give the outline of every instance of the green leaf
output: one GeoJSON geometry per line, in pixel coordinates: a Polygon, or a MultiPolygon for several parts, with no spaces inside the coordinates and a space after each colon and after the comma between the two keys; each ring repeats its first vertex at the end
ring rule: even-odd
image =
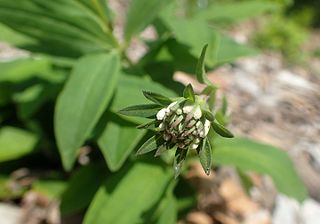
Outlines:
{"type": "Polygon", "coordinates": [[[173,195],[169,195],[163,200],[162,201],[160,206],[162,207],[161,213],[155,223],[158,224],[176,224],[177,222],[177,215],[178,213],[177,208],[176,201],[173,195]]]}
{"type": "Polygon", "coordinates": [[[120,110],[119,113],[123,115],[130,116],[144,117],[147,118],[154,117],[157,113],[162,107],[156,104],[144,104],[142,105],[138,105],[130,106],[120,110]]]}
{"type": "Polygon", "coordinates": [[[172,100],[169,98],[160,94],[151,92],[149,91],[143,91],[143,94],[146,98],[155,103],[162,106],[166,106],[170,104],[171,102],[172,104],[172,100]]]}
{"type": "Polygon", "coordinates": [[[119,169],[133,150],[137,145],[146,132],[145,130],[140,130],[135,127],[135,124],[133,124],[124,120],[117,118],[111,116],[109,121],[106,126],[98,140],[98,144],[106,161],[108,166],[111,171],[115,171],[119,169]]]}
{"type": "Polygon", "coordinates": [[[212,163],[212,152],[210,143],[207,139],[203,139],[201,147],[198,153],[201,165],[202,165],[204,172],[208,175],[210,174],[212,163]]]}
{"type": "Polygon", "coordinates": [[[195,102],[195,94],[194,92],[191,84],[188,84],[185,88],[183,94],[183,96],[187,99],[192,100],[190,101],[195,102]]]}
{"type": "Polygon", "coordinates": [[[215,23],[215,24],[219,23],[228,24],[237,23],[249,18],[256,16],[265,12],[273,12],[280,9],[280,4],[276,2],[267,1],[245,0],[247,1],[231,2],[217,2],[204,11],[199,15],[215,23]]]}
{"type": "Polygon", "coordinates": [[[187,154],[187,150],[185,149],[178,148],[176,151],[174,161],[173,167],[174,169],[175,178],[177,178],[180,174],[182,171],[183,164],[185,160],[187,154]]]}
{"type": "MultiPolygon", "coordinates": [[[[177,95],[174,92],[157,83],[141,77],[137,77],[129,74],[123,74],[120,79],[117,87],[111,108],[112,112],[116,113],[123,108],[129,105],[141,104],[150,102],[140,93],[146,89],[151,89],[156,92],[160,92],[167,96],[174,97],[177,95]]],[[[148,120],[140,118],[134,117],[130,117],[126,116],[125,119],[138,123],[142,123],[148,120]]]]}
{"type": "Polygon", "coordinates": [[[67,182],[66,182],[62,180],[36,180],[32,185],[32,190],[40,193],[46,196],[50,199],[60,200],[62,194],[67,187],[67,182]]]}
{"type": "Polygon", "coordinates": [[[157,205],[165,192],[169,184],[172,180],[171,172],[167,169],[158,165],[150,163],[136,163],[127,169],[123,169],[118,173],[108,178],[105,183],[101,186],[89,208],[84,220],[84,224],[96,224],[115,223],[119,224],[138,223],[145,223],[143,219],[144,214],[151,210],[153,206],[157,205]]]}
{"type": "Polygon", "coordinates": [[[61,206],[60,208],[63,215],[72,214],[79,211],[89,205],[93,198],[96,192],[104,179],[106,172],[103,171],[104,167],[99,164],[95,163],[80,168],[73,173],[71,177],[68,185],[66,189],[62,195],[61,206]]]}
{"type": "Polygon", "coordinates": [[[8,127],[2,127],[0,130],[0,162],[17,159],[33,151],[38,141],[38,137],[32,133],[29,132],[24,130],[12,127],[6,126],[8,127]]]}
{"type": "Polygon", "coordinates": [[[227,139],[219,138],[213,141],[214,152],[213,153],[214,163],[218,165],[232,165],[243,171],[254,171],[263,174],[270,175],[279,191],[287,195],[302,201],[307,197],[307,193],[303,183],[296,172],[291,161],[286,153],[272,146],[258,143],[248,139],[242,138],[227,139]]]}
{"type": "Polygon", "coordinates": [[[12,1],[0,0],[0,21],[10,28],[23,34],[35,40],[33,45],[22,45],[20,47],[34,51],[64,56],[70,56],[72,57],[95,51],[108,50],[117,46],[116,42],[109,27],[105,24],[104,19],[99,17],[96,11],[92,10],[95,1],[84,3],[86,1],[70,0],[67,1],[63,0],[50,1],[32,0],[20,0],[12,1]]]}
{"type": "Polygon", "coordinates": [[[213,28],[208,24],[207,20],[203,18],[198,16],[190,17],[177,16],[176,10],[179,10],[173,6],[175,5],[173,4],[165,9],[161,15],[161,20],[169,29],[178,42],[184,44],[189,50],[192,55],[197,58],[199,57],[199,53],[203,48],[204,44],[208,44],[206,57],[205,59],[205,64],[212,67],[228,62],[230,62],[240,57],[253,55],[257,53],[257,51],[250,47],[242,45],[234,41],[213,28]]]}
{"type": "Polygon", "coordinates": [[[136,154],[139,155],[141,155],[152,151],[155,150],[162,145],[161,138],[161,136],[153,136],[147,140],[139,149],[136,154]]]}
{"type": "Polygon", "coordinates": [[[207,83],[208,81],[205,69],[205,58],[206,52],[208,45],[207,43],[203,48],[196,67],[196,71],[195,73],[198,81],[203,84],[207,83]]]}
{"type": "Polygon", "coordinates": [[[162,1],[154,0],[132,0],[129,6],[127,17],[127,19],[124,32],[125,39],[128,43],[132,37],[140,32],[152,22],[162,9],[163,8],[171,1],[167,0],[160,0],[162,1]]]}
{"type": "Polygon", "coordinates": [[[107,106],[111,98],[117,82],[120,71],[119,55],[115,53],[109,54],[97,54],[85,56],[78,61],[73,70],[68,81],[67,82],[57,101],[54,120],[55,128],[55,133],[58,146],[62,159],[63,166],[67,170],[71,169],[75,161],[79,149],[91,132],[107,106]]]}
{"type": "Polygon", "coordinates": [[[156,123],[156,121],[155,120],[151,120],[153,121],[143,124],[142,124],[136,127],[139,129],[143,129],[154,130],[157,128],[156,123]]]}
{"type": "Polygon", "coordinates": [[[202,112],[205,118],[210,121],[213,122],[215,118],[214,116],[210,111],[206,110],[202,110],[202,112]]]}
{"type": "Polygon", "coordinates": [[[216,121],[212,121],[214,122],[211,122],[211,125],[215,132],[224,137],[228,138],[232,138],[234,137],[232,133],[227,129],[216,121]]]}

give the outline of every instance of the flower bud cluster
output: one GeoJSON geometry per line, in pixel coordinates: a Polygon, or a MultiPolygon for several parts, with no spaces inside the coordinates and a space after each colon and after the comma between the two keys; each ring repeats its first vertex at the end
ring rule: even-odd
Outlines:
{"type": "Polygon", "coordinates": [[[171,148],[171,147],[176,146],[182,149],[197,149],[202,140],[206,137],[209,131],[210,127],[210,121],[204,118],[200,106],[196,104],[184,103],[180,103],[175,101],[167,107],[160,110],[156,115],[157,120],[161,122],[158,127],[160,129],[160,133],[165,141],[167,146],[171,148]]]}

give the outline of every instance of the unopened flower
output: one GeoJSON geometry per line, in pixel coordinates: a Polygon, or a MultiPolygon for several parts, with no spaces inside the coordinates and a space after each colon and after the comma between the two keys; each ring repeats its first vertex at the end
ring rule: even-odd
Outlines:
{"type": "Polygon", "coordinates": [[[185,89],[183,97],[172,99],[159,94],[145,91],[144,96],[155,104],[138,105],[126,108],[120,111],[121,114],[127,115],[147,117],[152,119],[152,121],[137,127],[151,130],[156,133],[142,145],[136,154],[142,154],[156,150],[155,156],[159,156],[164,152],[171,149],[176,149],[174,164],[174,169],[177,177],[181,171],[182,164],[189,150],[196,150],[199,156],[202,165],[206,174],[210,174],[211,164],[211,144],[208,138],[211,128],[224,137],[232,137],[231,133],[215,120],[213,113],[209,111],[207,103],[202,97],[195,95],[190,84],[185,89]]]}

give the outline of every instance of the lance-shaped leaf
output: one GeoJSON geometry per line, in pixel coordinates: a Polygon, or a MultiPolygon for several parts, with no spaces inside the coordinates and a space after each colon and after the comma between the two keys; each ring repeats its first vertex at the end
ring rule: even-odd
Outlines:
{"type": "Polygon", "coordinates": [[[222,136],[223,137],[229,138],[233,138],[234,136],[230,131],[220,124],[218,122],[214,121],[215,122],[211,122],[211,125],[215,132],[222,136]]]}
{"type": "Polygon", "coordinates": [[[155,120],[151,120],[153,121],[143,124],[142,124],[136,127],[139,129],[155,130],[159,129],[158,128],[156,125],[156,121],[155,120]]]}
{"type": "Polygon", "coordinates": [[[173,163],[174,169],[175,178],[177,178],[180,174],[182,170],[183,163],[186,157],[187,153],[187,149],[183,149],[179,148],[176,151],[174,161],[174,165],[173,163]]]}
{"type": "Polygon", "coordinates": [[[147,118],[154,117],[157,113],[162,107],[156,104],[144,104],[142,105],[138,105],[130,106],[120,110],[119,113],[123,115],[130,116],[143,117],[147,118]]]}
{"type": "Polygon", "coordinates": [[[195,94],[191,84],[188,84],[184,90],[183,95],[185,98],[191,100],[193,102],[195,102],[195,94]]]}
{"type": "Polygon", "coordinates": [[[196,75],[197,79],[200,83],[205,84],[207,81],[206,73],[205,68],[205,58],[206,50],[208,46],[208,44],[206,44],[203,48],[201,52],[201,54],[196,67],[196,75]]]}
{"type": "Polygon", "coordinates": [[[63,165],[66,170],[70,170],[76,159],[78,151],[95,126],[97,122],[106,108],[113,94],[118,78],[120,67],[120,61],[119,56],[115,51],[114,53],[106,54],[105,53],[89,55],[83,57],[77,62],[57,101],[54,120],[56,141],[62,158],[63,165]]]}
{"type": "Polygon", "coordinates": [[[210,111],[206,110],[202,110],[202,112],[205,118],[210,121],[213,122],[215,118],[214,116],[210,111]]]}
{"type": "Polygon", "coordinates": [[[202,142],[202,144],[200,150],[199,149],[198,154],[200,160],[201,166],[202,164],[203,169],[208,176],[210,173],[212,162],[212,155],[210,142],[206,139],[205,138],[202,142]]]}
{"type": "Polygon", "coordinates": [[[170,104],[171,102],[172,104],[172,100],[169,98],[160,94],[151,92],[149,91],[143,91],[144,96],[151,101],[157,104],[162,106],[166,106],[170,104]]]}
{"type": "Polygon", "coordinates": [[[152,151],[155,150],[163,144],[163,140],[162,140],[161,136],[154,136],[150,138],[149,138],[139,149],[136,154],[137,155],[141,155],[152,151]]]}

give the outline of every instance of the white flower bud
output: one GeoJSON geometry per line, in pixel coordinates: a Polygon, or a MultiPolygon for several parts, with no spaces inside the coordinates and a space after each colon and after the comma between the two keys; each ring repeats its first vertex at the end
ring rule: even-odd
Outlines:
{"type": "Polygon", "coordinates": [[[191,112],[193,110],[194,106],[192,105],[185,105],[183,108],[183,113],[187,114],[191,112]]]}
{"type": "Polygon", "coordinates": [[[172,111],[178,110],[177,109],[177,107],[176,106],[178,102],[176,101],[174,102],[172,102],[167,108],[172,111]]]}
{"type": "Polygon", "coordinates": [[[200,119],[202,115],[201,108],[198,106],[197,106],[194,112],[193,117],[196,119],[200,119]]]}
{"type": "Polygon", "coordinates": [[[164,108],[159,111],[158,112],[156,115],[157,119],[159,120],[163,120],[165,117],[167,108],[164,108]]]}
{"type": "Polygon", "coordinates": [[[191,147],[193,149],[197,149],[198,148],[198,144],[192,144],[191,147]]]}
{"type": "Polygon", "coordinates": [[[182,110],[180,108],[176,110],[176,114],[179,115],[180,115],[182,114],[182,110]]]}
{"type": "Polygon", "coordinates": [[[201,143],[200,142],[200,139],[198,138],[196,138],[194,142],[197,144],[201,143]]]}
{"type": "Polygon", "coordinates": [[[204,125],[204,134],[206,137],[210,129],[210,121],[206,119],[204,125]]]}
{"type": "Polygon", "coordinates": [[[164,130],[165,129],[164,124],[163,122],[159,124],[159,126],[160,130],[164,130]]]}

